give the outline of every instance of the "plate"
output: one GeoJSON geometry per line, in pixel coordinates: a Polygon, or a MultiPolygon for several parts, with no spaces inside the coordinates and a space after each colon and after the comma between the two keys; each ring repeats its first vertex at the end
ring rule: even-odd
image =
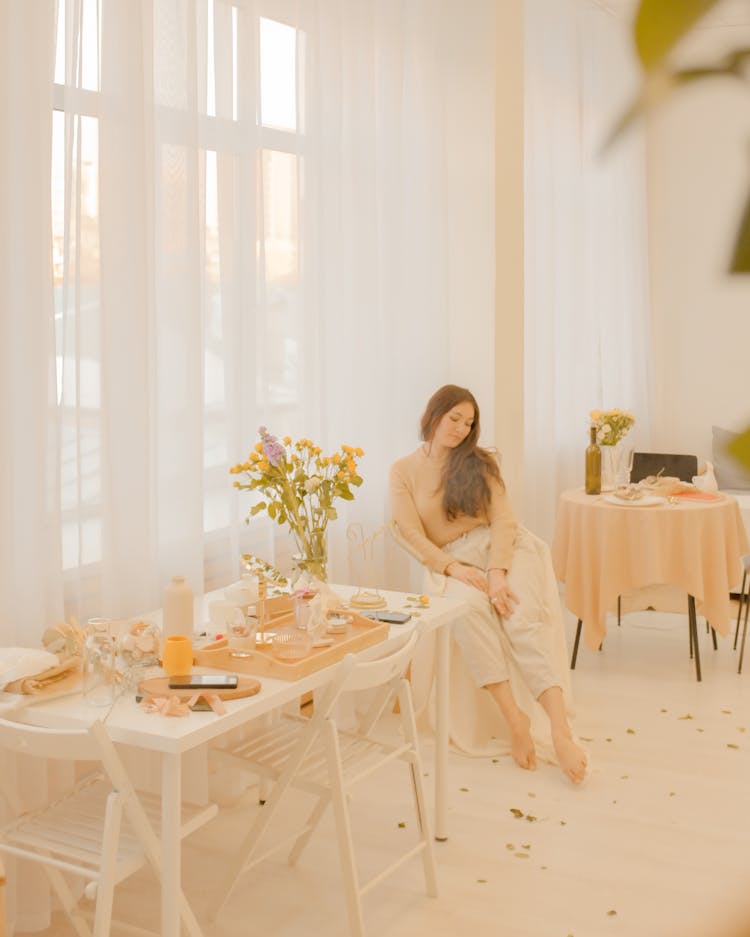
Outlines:
{"type": "Polygon", "coordinates": [[[635,500],[628,500],[620,498],[613,494],[603,494],[602,499],[608,503],[620,506],[635,507],[640,507],[661,505],[665,504],[667,499],[663,497],[654,495],[646,495],[639,499],[635,500]]]}

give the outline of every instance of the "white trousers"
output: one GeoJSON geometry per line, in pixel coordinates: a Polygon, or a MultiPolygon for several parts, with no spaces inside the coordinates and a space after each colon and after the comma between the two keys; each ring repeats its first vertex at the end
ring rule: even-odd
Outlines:
{"type": "MultiPolygon", "coordinates": [[[[547,544],[525,529],[519,527],[508,582],[521,601],[507,621],[499,618],[485,595],[455,579],[427,571],[423,589],[428,594],[457,596],[466,602],[469,611],[453,623],[450,680],[450,736],[455,748],[476,757],[510,752],[510,733],[493,698],[482,687],[508,678],[517,704],[531,717],[531,731],[542,759],[555,760],[550,740],[548,719],[537,699],[544,690],[553,685],[561,686],[568,716],[573,715],[568,658],[559,593],[547,544]]],[[[422,731],[434,727],[434,635],[426,635],[420,642],[412,666],[412,685],[422,731]]],[[[489,544],[489,531],[485,526],[470,532],[445,548],[452,555],[485,571],[489,544]]]]}
{"type": "MultiPolygon", "coordinates": [[[[443,594],[456,597],[467,603],[469,610],[454,626],[453,635],[462,652],[467,667],[478,687],[510,680],[510,674],[505,654],[508,649],[526,685],[536,700],[550,686],[560,685],[560,679],[555,673],[548,641],[545,636],[544,611],[544,571],[541,567],[536,546],[528,531],[520,527],[514,541],[512,565],[508,573],[509,586],[520,600],[509,618],[501,618],[485,593],[455,578],[443,577],[443,594]],[[507,639],[501,643],[501,633],[507,639]]],[[[475,567],[486,573],[490,541],[489,529],[482,525],[445,546],[444,550],[461,562],[475,567]]]]}

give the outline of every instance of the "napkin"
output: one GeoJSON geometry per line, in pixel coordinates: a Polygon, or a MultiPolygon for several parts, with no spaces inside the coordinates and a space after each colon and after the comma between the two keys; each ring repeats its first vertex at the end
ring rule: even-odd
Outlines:
{"type": "Polygon", "coordinates": [[[713,501],[722,499],[722,495],[716,492],[702,491],[693,490],[695,491],[685,491],[676,493],[674,497],[687,500],[713,501]]]}
{"type": "Polygon", "coordinates": [[[718,484],[715,476],[713,464],[707,461],[703,472],[692,478],[693,484],[697,490],[707,492],[713,492],[718,491],[718,484]]]}
{"type": "Polygon", "coordinates": [[[10,683],[38,673],[59,664],[59,660],[56,654],[40,649],[20,647],[6,647],[0,649],[0,688],[10,683]]]}
{"type": "Polygon", "coordinates": [[[58,692],[72,688],[80,682],[80,676],[81,658],[73,657],[53,666],[31,675],[7,683],[5,687],[6,692],[31,695],[38,695],[53,691],[58,692]]]}

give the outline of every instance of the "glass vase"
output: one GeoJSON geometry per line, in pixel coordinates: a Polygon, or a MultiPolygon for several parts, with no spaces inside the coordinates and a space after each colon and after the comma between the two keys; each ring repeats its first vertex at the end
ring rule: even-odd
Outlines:
{"type": "Polygon", "coordinates": [[[316,529],[308,537],[295,536],[298,552],[294,554],[293,558],[297,570],[300,575],[306,575],[309,579],[327,583],[327,540],[325,530],[316,529]]]}
{"type": "Polygon", "coordinates": [[[618,487],[629,483],[632,449],[621,441],[614,445],[601,445],[601,491],[611,491],[618,487]]]}

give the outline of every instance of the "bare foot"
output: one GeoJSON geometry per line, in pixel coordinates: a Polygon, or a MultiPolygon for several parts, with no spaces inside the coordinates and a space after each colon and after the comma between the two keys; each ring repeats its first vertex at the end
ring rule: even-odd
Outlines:
{"type": "Polygon", "coordinates": [[[587,765],[587,757],[585,751],[573,741],[569,734],[561,733],[552,735],[553,744],[560,768],[570,779],[575,784],[581,783],[585,777],[587,765]]]}
{"type": "Polygon", "coordinates": [[[517,715],[509,724],[511,736],[511,749],[512,757],[521,768],[528,770],[536,770],[537,764],[534,744],[530,732],[530,719],[523,711],[519,710],[517,715]]]}

